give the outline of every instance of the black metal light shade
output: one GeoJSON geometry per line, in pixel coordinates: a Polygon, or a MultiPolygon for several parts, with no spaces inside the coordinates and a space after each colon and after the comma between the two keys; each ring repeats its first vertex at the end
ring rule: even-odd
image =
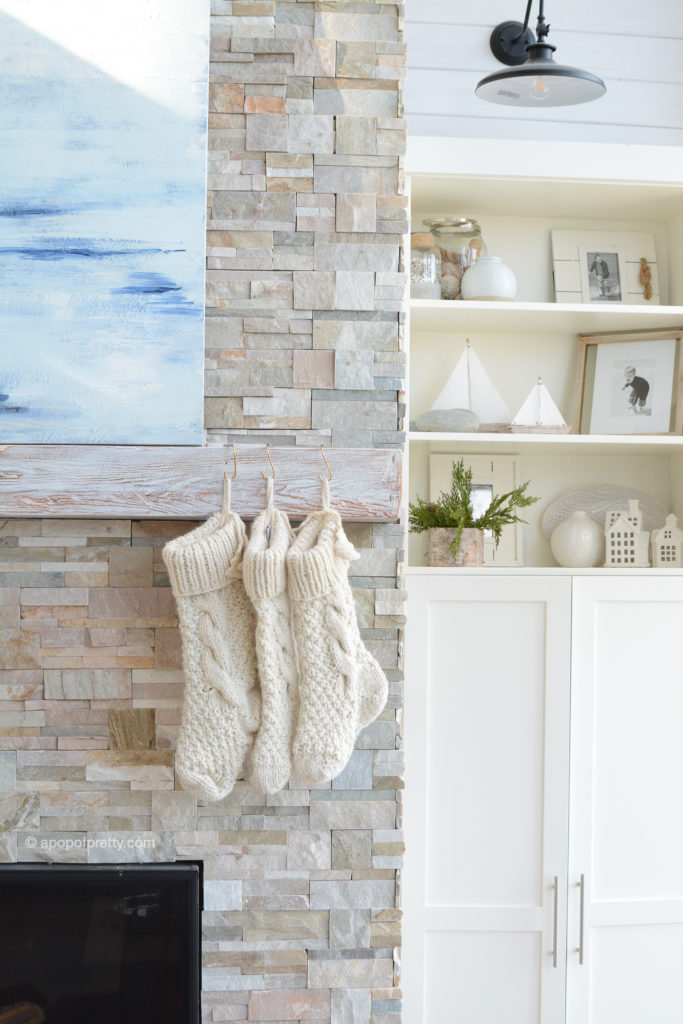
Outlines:
{"type": "Polygon", "coordinates": [[[551,107],[579,104],[600,98],[606,91],[605,83],[597,76],[581,69],[556,63],[553,58],[555,47],[546,40],[549,29],[543,15],[543,0],[539,0],[539,11],[536,40],[527,26],[532,0],[529,0],[524,24],[513,22],[505,22],[495,28],[491,36],[491,50],[497,58],[512,67],[488,75],[479,82],[476,88],[476,95],[485,100],[503,105],[530,107],[551,107]]]}

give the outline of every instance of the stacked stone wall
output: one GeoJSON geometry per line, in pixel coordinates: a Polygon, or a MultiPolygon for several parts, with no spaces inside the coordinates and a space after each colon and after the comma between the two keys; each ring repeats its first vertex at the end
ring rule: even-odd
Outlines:
{"type": "MultiPolygon", "coordinates": [[[[266,798],[241,781],[224,801],[207,806],[175,788],[174,753],[183,687],[176,613],[160,553],[166,540],[193,527],[193,523],[50,519],[0,522],[0,859],[84,862],[191,859],[204,861],[203,1019],[397,1023],[400,1010],[397,875],[401,862],[401,593],[402,529],[399,525],[352,524],[348,531],[361,556],[350,570],[363,637],[391,680],[388,708],[362,733],[348,768],[329,785],[310,788],[293,780],[283,792],[266,798]]],[[[401,447],[403,366],[403,235],[407,229],[407,201],[403,193],[401,82],[405,62],[400,9],[396,4],[213,0],[207,242],[206,443],[401,447]]]]}

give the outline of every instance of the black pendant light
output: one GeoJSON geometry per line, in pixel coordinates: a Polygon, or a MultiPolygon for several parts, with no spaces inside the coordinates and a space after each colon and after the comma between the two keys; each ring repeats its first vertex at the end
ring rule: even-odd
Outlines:
{"type": "Polygon", "coordinates": [[[556,63],[552,55],[556,48],[547,41],[549,29],[544,17],[544,0],[539,0],[539,12],[535,38],[528,25],[533,0],[528,0],[524,23],[510,21],[501,23],[493,30],[490,40],[491,49],[496,58],[512,68],[488,75],[479,82],[475,90],[477,96],[491,102],[509,106],[550,107],[578,104],[600,98],[606,91],[605,83],[597,76],[587,71],[556,63]]]}

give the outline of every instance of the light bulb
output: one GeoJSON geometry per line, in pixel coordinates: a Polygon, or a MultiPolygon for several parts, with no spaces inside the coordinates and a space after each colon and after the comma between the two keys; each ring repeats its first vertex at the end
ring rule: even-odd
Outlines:
{"type": "Polygon", "coordinates": [[[543,102],[549,99],[551,92],[549,84],[549,78],[540,76],[534,78],[530,84],[530,94],[531,98],[538,102],[543,102]]]}

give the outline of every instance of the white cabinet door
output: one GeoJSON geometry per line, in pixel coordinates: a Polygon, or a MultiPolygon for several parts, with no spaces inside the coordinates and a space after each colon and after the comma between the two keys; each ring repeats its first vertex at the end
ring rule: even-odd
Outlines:
{"type": "Polygon", "coordinates": [[[683,582],[680,578],[634,577],[619,579],[578,578],[574,580],[568,972],[567,1024],[681,1024],[683,1017],[683,582]],[[583,928],[581,932],[581,876],[583,880],[583,928]]]}
{"type": "Polygon", "coordinates": [[[407,850],[405,868],[404,987],[406,1024],[452,1020],[467,1024],[559,1024],[564,1020],[565,992],[571,582],[569,578],[449,575],[409,577],[405,729],[407,850]]]}

